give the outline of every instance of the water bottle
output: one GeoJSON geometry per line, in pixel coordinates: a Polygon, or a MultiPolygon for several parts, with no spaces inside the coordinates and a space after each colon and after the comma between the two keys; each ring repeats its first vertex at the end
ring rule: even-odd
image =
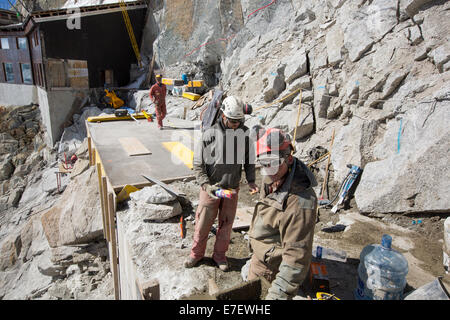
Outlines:
{"type": "Polygon", "coordinates": [[[354,293],[355,299],[360,300],[401,300],[403,297],[403,291],[406,285],[406,276],[408,272],[408,263],[402,254],[391,248],[392,237],[386,234],[382,236],[381,245],[375,244],[369,245],[364,248],[360,255],[360,263],[358,267],[358,278],[357,287],[354,293]]]}
{"type": "Polygon", "coordinates": [[[342,262],[346,262],[347,258],[347,254],[345,251],[318,246],[314,246],[312,253],[313,257],[317,259],[325,259],[337,261],[342,262]]]}

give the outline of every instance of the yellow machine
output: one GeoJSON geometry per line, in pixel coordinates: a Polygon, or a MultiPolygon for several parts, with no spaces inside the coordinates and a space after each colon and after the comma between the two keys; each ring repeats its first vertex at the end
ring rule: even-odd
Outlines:
{"type": "Polygon", "coordinates": [[[117,109],[123,106],[124,105],[124,101],[118,97],[117,96],[114,91],[115,90],[109,91],[106,88],[105,91],[106,94],[104,98],[105,101],[114,108],[117,109]]]}
{"type": "Polygon", "coordinates": [[[316,295],[316,300],[341,300],[333,294],[328,293],[324,292],[317,292],[316,295]]]}

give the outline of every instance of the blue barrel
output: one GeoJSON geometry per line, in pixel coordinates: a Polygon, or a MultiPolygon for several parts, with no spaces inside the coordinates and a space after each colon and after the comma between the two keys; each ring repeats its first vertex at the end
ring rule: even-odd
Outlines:
{"type": "Polygon", "coordinates": [[[360,255],[360,263],[358,267],[358,278],[357,287],[354,293],[355,299],[360,300],[399,300],[403,299],[403,292],[406,285],[406,276],[408,272],[408,263],[402,254],[392,249],[392,236],[384,234],[382,237],[381,245],[377,244],[368,245],[362,251],[360,255]]]}

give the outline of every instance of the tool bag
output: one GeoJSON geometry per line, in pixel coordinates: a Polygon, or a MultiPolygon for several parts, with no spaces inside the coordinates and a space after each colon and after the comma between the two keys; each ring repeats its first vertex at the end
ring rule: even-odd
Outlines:
{"type": "Polygon", "coordinates": [[[221,112],[221,108],[220,108],[222,103],[224,92],[220,90],[215,90],[214,93],[213,98],[209,103],[206,108],[202,113],[201,120],[202,122],[201,127],[202,131],[204,131],[213,126],[217,120],[221,112]]]}
{"type": "MultiPolygon", "coordinates": [[[[201,128],[203,132],[214,125],[222,112],[221,106],[222,102],[225,97],[224,92],[219,90],[215,90],[214,94],[212,99],[205,109],[201,112],[200,119],[202,121],[201,128]]],[[[251,105],[247,103],[244,103],[244,114],[250,115],[254,111],[251,105]]]]}

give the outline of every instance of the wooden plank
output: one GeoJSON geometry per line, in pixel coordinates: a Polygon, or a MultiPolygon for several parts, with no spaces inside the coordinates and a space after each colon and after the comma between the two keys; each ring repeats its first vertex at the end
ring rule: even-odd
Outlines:
{"type": "Polygon", "coordinates": [[[102,188],[101,166],[101,164],[99,163],[97,163],[96,167],[98,178],[99,192],[101,204],[102,213],[103,231],[103,236],[105,240],[106,238],[107,231],[106,224],[106,216],[104,200],[102,188]]]}
{"type": "Polygon", "coordinates": [[[108,198],[107,187],[107,183],[106,176],[102,176],[101,179],[102,195],[103,201],[105,205],[105,221],[106,233],[106,237],[107,241],[111,241],[110,228],[109,212],[108,198]]]}
{"type": "Polygon", "coordinates": [[[122,147],[128,155],[128,156],[132,156],[147,155],[152,153],[136,138],[132,137],[125,137],[123,138],[119,138],[119,141],[122,146],[122,147]]]}
{"type": "Polygon", "coordinates": [[[252,216],[254,208],[252,207],[248,207],[244,208],[239,208],[237,209],[235,218],[232,229],[235,230],[246,228],[250,227],[252,219],[252,216]]]}
{"type": "Polygon", "coordinates": [[[49,71],[48,73],[50,77],[50,86],[53,87],[67,87],[66,82],[66,77],[64,65],[64,61],[62,61],[58,59],[49,59],[48,62],[48,67],[49,71]]]}
{"type": "Polygon", "coordinates": [[[89,161],[89,165],[92,166],[96,163],[93,162],[92,149],[92,140],[89,134],[89,131],[88,134],[88,145],[89,161]]]}
{"type": "Polygon", "coordinates": [[[86,60],[67,60],[68,75],[68,79],[71,87],[74,88],[89,88],[88,69],[88,65],[86,60]]]}
{"type": "Polygon", "coordinates": [[[97,163],[97,152],[94,146],[93,146],[92,150],[93,156],[93,162],[94,164],[97,163]]]}
{"type": "Polygon", "coordinates": [[[118,300],[120,299],[120,286],[118,269],[117,239],[116,234],[115,212],[115,208],[114,195],[111,191],[108,195],[108,209],[110,221],[111,241],[111,260],[114,283],[115,299],[118,300]]]}

